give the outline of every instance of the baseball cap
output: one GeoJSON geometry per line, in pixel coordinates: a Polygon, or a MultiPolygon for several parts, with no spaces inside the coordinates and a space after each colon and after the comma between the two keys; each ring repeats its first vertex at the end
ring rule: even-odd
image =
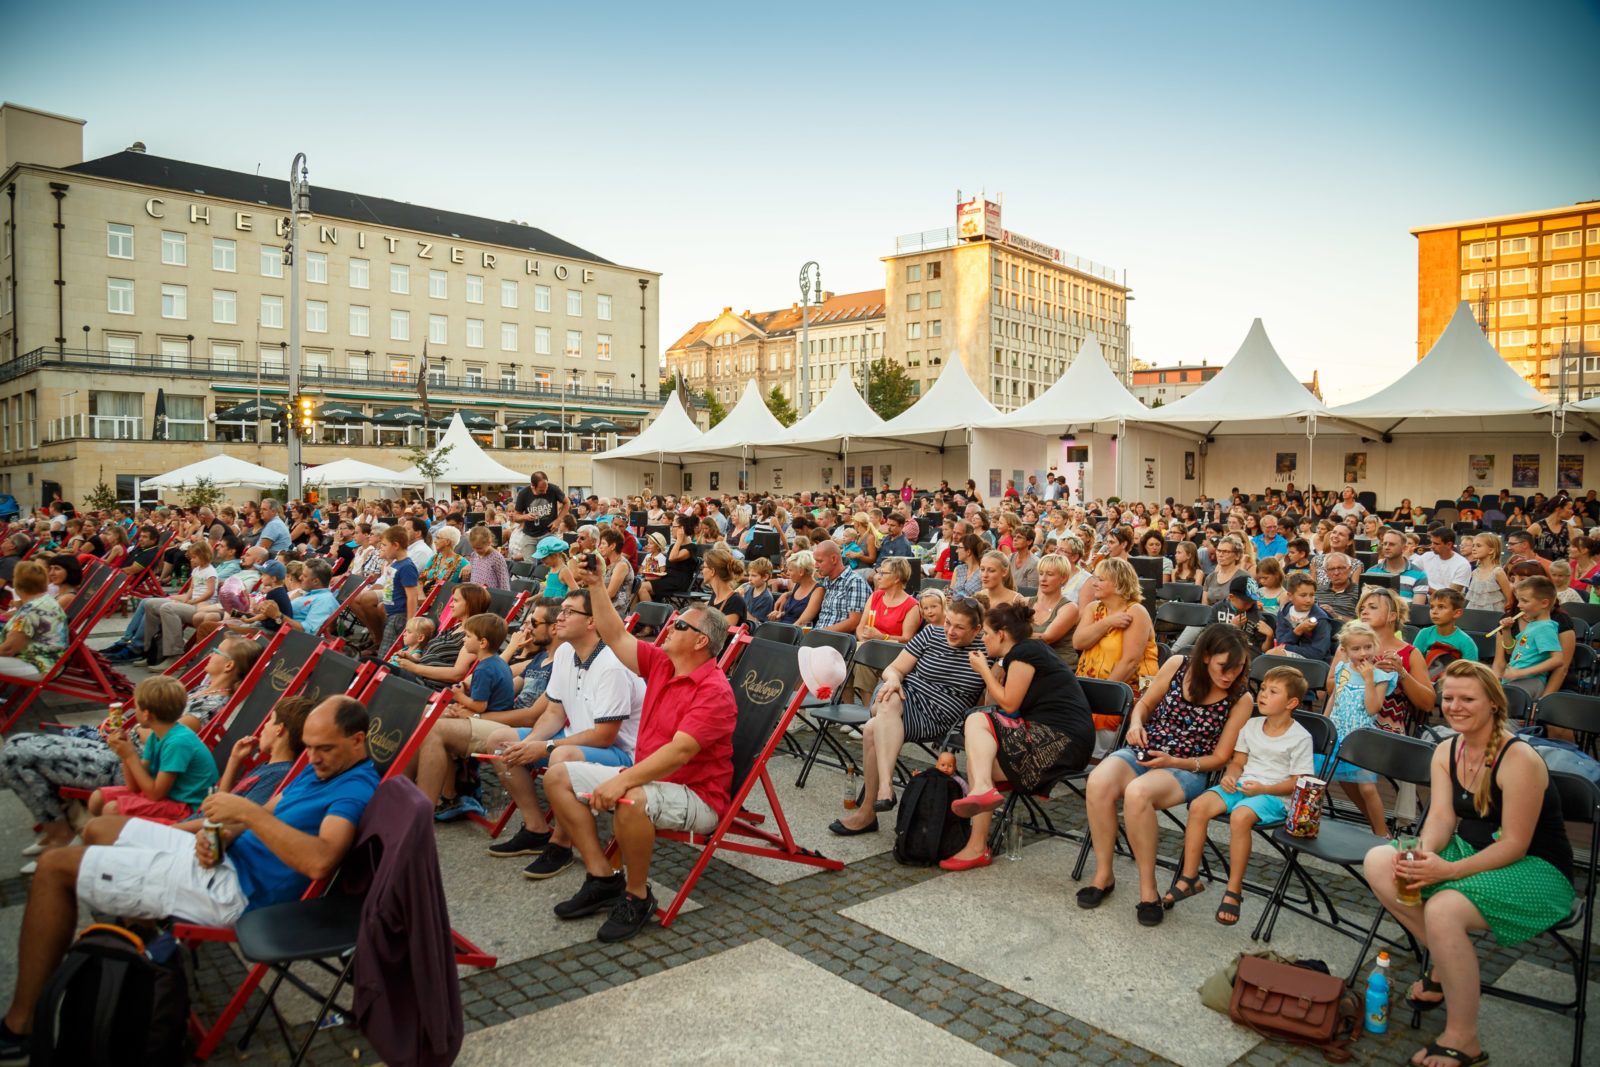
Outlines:
{"type": "Polygon", "coordinates": [[[262,563],[255,568],[263,575],[273,577],[280,580],[286,579],[287,573],[285,565],[280,561],[273,559],[262,563]]]}

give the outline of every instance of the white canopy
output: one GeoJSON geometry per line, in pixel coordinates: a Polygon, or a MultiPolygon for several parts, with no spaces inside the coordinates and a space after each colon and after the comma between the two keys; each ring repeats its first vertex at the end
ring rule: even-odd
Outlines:
{"type": "Polygon", "coordinates": [[[1090,429],[1101,423],[1105,432],[1115,432],[1118,420],[1144,420],[1149,412],[1128,390],[1107,366],[1097,337],[1091,333],[1085,339],[1077,355],[1062,376],[1041,395],[1016,411],[1000,415],[988,422],[986,427],[1057,433],[1071,426],[1090,429]]]}
{"type": "Polygon", "coordinates": [[[613,449],[596,455],[594,459],[598,461],[622,459],[646,459],[654,461],[694,446],[704,436],[687,412],[675,392],[665,401],[660,415],[635,437],[613,449]]]}
{"type": "Polygon", "coordinates": [[[884,424],[884,420],[869,407],[858,391],[852,377],[846,376],[836,380],[822,401],[804,418],[785,430],[769,444],[772,449],[812,450],[832,454],[848,452],[850,439],[869,435],[884,424]]]}
{"type": "Polygon", "coordinates": [[[159,490],[180,490],[194,487],[202,478],[216,488],[250,487],[267,488],[284,488],[288,482],[285,474],[227,455],[215,455],[154,478],[142,480],[142,487],[159,490]]]}
{"type": "Polygon", "coordinates": [[[687,457],[703,457],[713,453],[737,457],[747,455],[757,446],[769,443],[788,431],[772,414],[756,382],[752,379],[731,411],[715,426],[710,429],[692,445],[679,450],[687,457]]]}
{"type": "Polygon", "coordinates": [[[1141,421],[1179,427],[1205,435],[1220,434],[1276,435],[1304,433],[1306,416],[1326,416],[1328,409],[1312,395],[1283,362],[1268,339],[1261,318],[1255,318],[1240,348],[1213,378],[1191,394],[1165,406],[1143,410],[1141,421]]]}
{"type": "Polygon", "coordinates": [[[927,392],[909,408],[872,431],[857,435],[856,441],[871,440],[922,447],[944,448],[948,445],[966,445],[966,430],[985,425],[1000,413],[982,394],[972,380],[959,353],[952,354],[944,370],[927,392]]]}
{"type": "MultiPolygon", "coordinates": [[[[518,484],[526,482],[529,476],[506,467],[488,456],[467,429],[459,413],[454,414],[444,435],[429,457],[441,463],[439,475],[431,480],[433,484],[518,484]],[[448,446],[449,452],[440,457],[440,453],[448,446]]],[[[416,479],[418,484],[428,482],[415,465],[403,471],[401,476],[416,479]]]]}
{"type": "Polygon", "coordinates": [[[310,487],[365,487],[399,489],[404,488],[421,488],[426,480],[419,475],[411,475],[354,459],[346,458],[308,468],[303,476],[303,485],[310,487]]]}
{"type": "Polygon", "coordinates": [[[1523,379],[1487,341],[1465,301],[1458,304],[1449,324],[1425,356],[1397,380],[1369,397],[1332,409],[1330,418],[1353,423],[1373,436],[1384,436],[1397,429],[1407,432],[1534,432],[1548,427],[1539,420],[1556,406],[1523,379]]]}

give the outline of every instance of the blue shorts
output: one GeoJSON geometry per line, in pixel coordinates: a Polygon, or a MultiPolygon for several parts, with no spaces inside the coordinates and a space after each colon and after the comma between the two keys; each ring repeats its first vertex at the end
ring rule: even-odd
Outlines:
{"type": "MultiPolygon", "coordinates": [[[[1207,773],[1171,768],[1163,769],[1175,777],[1184,791],[1185,802],[1191,801],[1206,790],[1207,773]]],[[[1125,747],[1108,754],[1107,759],[1115,758],[1123,761],[1134,770],[1136,778],[1155,769],[1145,767],[1139,764],[1134,749],[1130,747],[1125,747]]]]}
{"type": "Polygon", "coordinates": [[[1258,825],[1268,825],[1284,821],[1287,816],[1287,808],[1282,797],[1276,795],[1264,794],[1249,796],[1239,791],[1227,793],[1219,785],[1206,791],[1216,794],[1223,800],[1226,812],[1231,815],[1236,808],[1243,806],[1255,812],[1258,819],[1258,825]]]}
{"type": "MultiPolygon", "coordinates": [[[[632,767],[633,757],[619,746],[604,747],[576,746],[583,754],[583,762],[593,763],[609,767],[632,767]]],[[[516,728],[520,739],[525,739],[532,733],[532,728],[516,728]]],[[[548,757],[533,762],[530,766],[543,768],[548,766],[548,757]]],[[[559,739],[567,736],[564,728],[553,737],[559,739]]]]}
{"type": "Polygon", "coordinates": [[[1317,755],[1315,759],[1316,775],[1332,781],[1361,784],[1374,784],[1378,780],[1375,772],[1366,770],[1349,763],[1341,762],[1330,780],[1324,772],[1329,756],[1317,755]]]}

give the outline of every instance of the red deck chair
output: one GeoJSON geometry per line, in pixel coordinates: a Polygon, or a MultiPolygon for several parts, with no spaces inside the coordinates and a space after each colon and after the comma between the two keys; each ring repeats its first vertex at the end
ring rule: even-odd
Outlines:
{"type": "MultiPolygon", "coordinates": [[[[436,693],[380,667],[356,696],[367,704],[371,719],[368,734],[368,752],[383,779],[402,773],[450,700],[448,692],[436,693]]],[[[190,1029],[197,1042],[196,1058],[207,1059],[215,1051],[270,968],[262,963],[252,967],[218,1018],[207,1028],[196,1011],[191,1014],[190,1029]]],[[[191,947],[202,942],[234,942],[233,929],[180,922],[173,926],[174,936],[191,947]]],[[[492,967],[497,958],[487,955],[458,934],[453,934],[459,964],[492,967]]],[[[327,879],[312,882],[302,899],[320,896],[327,886],[327,879]]],[[[307,764],[304,754],[285,779],[285,786],[307,764]]]]}
{"type": "MultiPolygon", "coordinates": [[[[441,614],[447,611],[449,599],[457,583],[451,582],[436,582],[434,588],[421,597],[416,614],[430,616],[438,625],[441,614]]],[[[379,658],[385,660],[396,653],[403,643],[403,636],[397,638],[388,648],[379,650],[379,658]]],[[[373,636],[375,641],[381,640],[381,633],[373,636]]],[[[442,632],[444,625],[440,624],[435,632],[442,632]]]]}
{"type": "Polygon", "coordinates": [[[115,606],[125,584],[125,576],[104,566],[96,566],[86,575],[77,595],[67,609],[68,645],[51,670],[40,679],[0,678],[0,734],[8,731],[25,709],[46,692],[55,692],[85,700],[109,702],[132,692],[127,678],[103,663],[98,653],[88,648],[86,642],[96,626],[115,606]]]}
{"type": "MultiPolygon", "coordinates": [[[[701,853],[671,903],[656,912],[663,928],[672,924],[716,850],[722,849],[841,871],[843,863],[796,844],[766,766],[807,692],[800,677],[797,646],[756,638],[736,630],[719,662],[730,678],[739,710],[733,738],[733,770],[732,795],[722,819],[709,835],[658,829],[657,838],[701,846],[701,853]],[[757,781],[764,787],[776,832],[759,828],[756,823],[763,820],[742,809],[757,781]],[[734,837],[753,839],[754,844],[734,837]]],[[[613,840],[607,851],[614,854],[616,846],[613,840]]]]}
{"type": "Polygon", "coordinates": [[[131,579],[123,595],[134,599],[157,598],[168,596],[156,576],[159,572],[159,566],[166,551],[170,548],[175,537],[175,533],[167,532],[158,539],[157,549],[151,563],[131,579]]]}
{"type": "Polygon", "coordinates": [[[349,605],[354,598],[371,583],[372,579],[367,577],[359,577],[351,575],[338,583],[335,593],[340,605],[324,622],[318,633],[322,637],[327,638],[332,636],[339,619],[350,611],[349,605]]]}

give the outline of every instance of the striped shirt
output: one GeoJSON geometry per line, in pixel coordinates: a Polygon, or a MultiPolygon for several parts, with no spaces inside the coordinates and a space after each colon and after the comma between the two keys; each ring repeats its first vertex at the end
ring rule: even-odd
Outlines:
{"type": "Polygon", "coordinates": [[[971,652],[986,653],[982,641],[976,637],[967,645],[957,648],[949,644],[944,626],[922,628],[907,644],[906,650],[916,657],[916,663],[903,679],[902,688],[908,705],[939,719],[950,717],[952,722],[977,703],[985,688],[982,678],[972,667],[968,657],[971,652]]]}

